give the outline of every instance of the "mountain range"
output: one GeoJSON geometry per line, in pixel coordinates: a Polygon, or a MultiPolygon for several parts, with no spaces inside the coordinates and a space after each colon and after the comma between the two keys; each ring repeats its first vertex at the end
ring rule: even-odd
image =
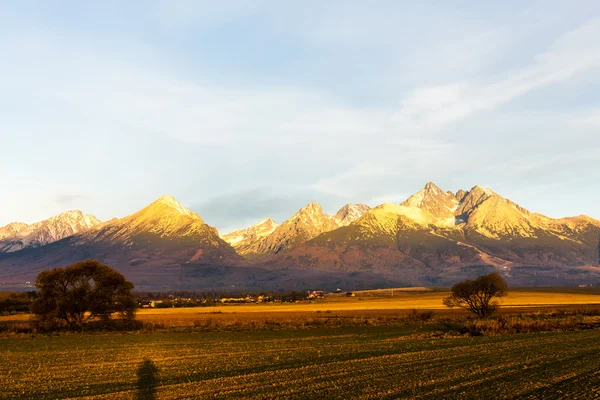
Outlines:
{"type": "Polygon", "coordinates": [[[89,229],[100,224],[100,220],[93,216],[84,214],[80,211],[68,211],[40,222],[29,225],[24,223],[11,223],[4,227],[0,228],[0,252],[13,252],[28,248],[37,247],[52,243],[59,240],[89,229]]]}
{"type": "Polygon", "coordinates": [[[350,224],[362,216],[370,207],[364,204],[348,204],[343,207],[333,216],[324,213],[321,206],[317,203],[311,202],[296,213],[282,224],[279,225],[269,218],[263,220],[245,230],[235,231],[221,237],[235,248],[238,253],[251,260],[265,260],[274,255],[298,246],[322,234],[350,224]]]}
{"type": "Polygon", "coordinates": [[[385,203],[372,208],[364,204],[347,204],[333,215],[326,214],[318,203],[309,203],[280,225],[269,217],[248,228],[221,235],[197,214],[187,209],[170,196],[164,196],[132,215],[104,222],[78,211],[70,211],[35,224],[13,223],[0,228],[0,283],[5,287],[18,287],[27,281],[32,282],[39,271],[53,267],[61,267],[88,258],[97,259],[118,269],[140,289],[246,289],[363,288],[424,285],[443,286],[490,271],[499,271],[513,285],[564,285],[600,283],[600,221],[584,216],[555,219],[531,212],[490,190],[479,186],[453,193],[428,183],[424,188],[401,203],[385,203]]]}

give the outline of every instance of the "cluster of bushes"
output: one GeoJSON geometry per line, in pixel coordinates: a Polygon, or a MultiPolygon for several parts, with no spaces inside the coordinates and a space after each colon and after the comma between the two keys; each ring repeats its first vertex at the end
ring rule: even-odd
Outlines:
{"type": "Polygon", "coordinates": [[[555,331],[561,331],[578,330],[600,328],[600,310],[596,309],[577,309],[573,310],[552,310],[547,312],[523,313],[516,315],[501,315],[484,319],[478,319],[468,318],[463,321],[450,321],[445,324],[448,329],[457,331],[462,334],[468,334],[472,336],[490,336],[494,335],[528,333],[555,331]]]}
{"type": "Polygon", "coordinates": [[[0,301],[0,315],[3,315],[29,312],[32,301],[37,297],[37,292],[33,291],[32,292],[20,293],[11,293],[5,298],[0,301]]]}
{"type": "Polygon", "coordinates": [[[334,312],[326,312],[301,315],[292,315],[288,318],[272,318],[258,314],[250,319],[247,315],[224,314],[215,313],[214,317],[194,320],[190,326],[173,325],[168,321],[144,321],[123,319],[93,320],[75,328],[65,323],[56,323],[50,324],[42,320],[33,320],[29,322],[0,326],[0,332],[20,334],[28,334],[58,332],[107,332],[130,331],[155,332],[175,332],[179,331],[194,332],[284,330],[328,328],[427,325],[425,332],[438,332],[443,334],[439,337],[468,335],[473,336],[488,336],[510,334],[574,330],[600,328],[600,310],[584,309],[526,313],[511,315],[500,315],[483,319],[470,317],[449,318],[436,315],[432,310],[413,310],[403,315],[339,315],[334,312]]]}
{"type": "Polygon", "coordinates": [[[407,317],[407,322],[410,323],[415,323],[428,322],[432,320],[435,314],[434,311],[430,310],[425,310],[421,311],[414,309],[409,312],[409,313],[407,317]]]}
{"type": "Polygon", "coordinates": [[[145,326],[143,322],[135,320],[121,319],[107,320],[96,320],[88,322],[79,327],[75,328],[67,324],[56,321],[48,321],[33,319],[31,321],[7,324],[0,324],[0,333],[9,334],[38,334],[57,333],[80,332],[115,332],[136,331],[143,330],[145,326]]]}
{"type": "Polygon", "coordinates": [[[156,302],[153,308],[181,308],[202,307],[212,307],[216,305],[214,301],[207,301],[191,299],[190,300],[186,299],[178,299],[174,300],[164,300],[161,302],[156,302]]]}
{"type": "Polygon", "coordinates": [[[198,331],[205,332],[228,331],[290,330],[297,330],[319,328],[368,327],[387,326],[395,326],[418,325],[435,322],[435,313],[430,310],[413,310],[406,315],[399,314],[393,315],[341,315],[329,310],[312,312],[300,315],[292,314],[288,317],[277,317],[273,318],[268,315],[260,314],[250,317],[243,314],[213,312],[214,317],[193,320],[193,326],[169,325],[168,321],[148,321],[140,328],[144,331],[198,331]]]}

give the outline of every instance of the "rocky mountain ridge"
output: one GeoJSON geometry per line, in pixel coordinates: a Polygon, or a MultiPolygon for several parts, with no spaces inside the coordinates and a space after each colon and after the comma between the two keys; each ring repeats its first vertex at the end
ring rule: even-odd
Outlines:
{"type": "Polygon", "coordinates": [[[86,231],[101,224],[101,221],[91,215],[85,214],[78,210],[64,212],[45,220],[30,225],[23,223],[11,223],[4,227],[0,228],[0,252],[13,252],[28,248],[40,247],[60,240],[78,233],[86,231]]]}
{"type": "Polygon", "coordinates": [[[408,284],[445,284],[469,275],[471,269],[497,270],[505,275],[532,284],[539,284],[564,280],[567,275],[582,282],[600,278],[599,253],[600,221],[587,217],[555,219],[532,213],[490,190],[475,186],[471,190],[454,193],[444,191],[429,182],[423,189],[401,204],[384,204],[369,210],[360,218],[346,227],[322,234],[270,260],[269,264],[291,268],[305,268],[340,271],[367,271],[392,278],[401,272],[408,284]],[[554,268],[563,268],[560,273],[554,268]]]}
{"type": "Polygon", "coordinates": [[[245,230],[236,231],[222,237],[235,248],[238,253],[252,260],[265,259],[272,255],[294,247],[307,241],[321,234],[350,224],[364,214],[370,207],[364,204],[346,204],[333,216],[323,212],[322,207],[315,202],[311,202],[297,211],[294,215],[279,226],[272,219],[268,218],[245,230]]]}
{"type": "Polygon", "coordinates": [[[366,204],[360,203],[358,204],[347,204],[340,209],[334,216],[338,223],[338,226],[346,226],[352,223],[362,216],[365,212],[372,208],[366,204]]]}
{"type": "Polygon", "coordinates": [[[272,234],[279,225],[272,218],[266,218],[245,229],[237,230],[225,235],[221,235],[222,239],[224,240],[234,247],[239,254],[247,254],[252,251],[252,247],[254,246],[264,238],[272,234]]]}
{"type": "MultiPolygon", "coordinates": [[[[347,204],[334,215],[325,214],[319,204],[309,203],[280,225],[268,218],[248,228],[222,236],[196,213],[184,207],[170,196],[164,196],[130,216],[101,223],[79,212],[71,217],[82,221],[81,230],[69,235],[67,230],[50,230],[52,237],[38,233],[39,242],[21,240],[21,247],[3,247],[9,251],[0,251],[0,282],[33,280],[40,270],[55,266],[63,266],[88,258],[95,258],[114,266],[142,288],[212,288],[216,287],[297,288],[349,285],[356,287],[378,287],[388,285],[446,285],[490,271],[499,271],[513,284],[531,285],[600,284],[600,221],[584,216],[555,219],[531,212],[490,190],[479,186],[453,193],[428,183],[424,188],[400,203],[386,203],[373,207],[347,204]]],[[[15,246],[14,237],[29,238],[32,225],[15,223],[0,229],[0,244],[15,246]]]]}

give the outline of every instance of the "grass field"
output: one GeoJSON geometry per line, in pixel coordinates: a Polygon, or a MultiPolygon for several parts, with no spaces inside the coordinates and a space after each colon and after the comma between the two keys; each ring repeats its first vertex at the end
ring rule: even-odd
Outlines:
{"type": "Polygon", "coordinates": [[[304,331],[200,333],[73,335],[0,340],[0,399],[53,399],[74,397],[89,399],[261,398],[298,399],[354,398],[369,399],[406,397],[417,398],[496,398],[514,397],[540,399],[571,398],[591,398],[600,394],[600,330],[496,336],[492,337],[432,339],[414,337],[416,333],[425,334],[424,328],[416,327],[378,327],[304,331]]]}
{"type": "MultiPolygon", "coordinates": [[[[144,330],[131,333],[64,333],[53,335],[7,333],[0,337],[0,399],[43,399],[78,398],[101,399],[259,398],[270,399],[363,398],[467,398],[512,397],[539,399],[600,397],[600,329],[589,329],[600,325],[600,292],[587,288],[583,290],[515,289],[503,300],[502,314],[508,328],[502,328],[502,321],[475,321],[466,319],[466,311],[441,308],[441,299],[448,294],[443,290],[377,291],[357,292],[356,298],[338,295],[310,303],[220,305],[216,307],[158,309],[141,309],[136,318],[144,323],[144,330]],[[452,328],[458,321],[491,336],[473,337],[452,328]],[[419,320],[427,311],[419,311],[415,320],[410,320],[412,309],[433,310],[435,316],[430,320],[419,320]],[[506,334],[502,332],[535,332],[539,333],[506,334]]],[[[21,314],[0,317],[0,324],[24,324],[31,316],[21,314]]]]}
{"type": "MultiPolygon", "coordinates": [[[[348,297],[344,295],[329,295],[324,299],[311,302],[293,303],[236,304],[221,305],[217,309],[222,312],[265,312],[345,310],[391,310],[396,309],[400,310],[421,309],[445,310],[442,300],[450,294],[447,290],[433,291],[403,291],[395,290],[393,297],[390,290],[376,291],[356,292],[356,297],[348,297]]],[[[548,307],[564,305],[600,305],[600,293],[576,292],[567,292],[528,290],[513,290],[500,300],[503,307],[514,307],[543,306],[548,307]]],[[[141,310],[142,314],[146,313],[161,312],[160,308],[156,310],[141,310]]],[[[181,309],[183,313],[186,309],[181,309]]]]}
{"type": "MultiPolygon", "coordinates": [[[[437,316],[455,317],[469,315],[465,310],[450,310],[443,306],[442,299],[448,295],[448,290],[413,289],[394,289],[392,294],[392,289],[356,292],[356,297],[348,297],[344,295],[329,295],[324,299],[311,302],[291,303],[231,304],[212,307],[162,309],[140,309],[137,314],[137,319],[143,322],[166,327],[203,327],[208,330],[226,326],[232,329],[252,329],[266,325],[269,329],[288,328],[298,325],[302,327],[319,326],[344,326],[368,324],[389,324],[395,317],[402,318],[412,309],[425,310],[433,310],[437,316]]],[[[501,300],[502,306],[500,313],[512,314],[540,310],[582,308],[600,308],[600,288],[537,288],[533,289],[513,289],[501,300]]],[[[31,317],[25,314],[0,316],[0,325],[26,323],[31,317]]]]}

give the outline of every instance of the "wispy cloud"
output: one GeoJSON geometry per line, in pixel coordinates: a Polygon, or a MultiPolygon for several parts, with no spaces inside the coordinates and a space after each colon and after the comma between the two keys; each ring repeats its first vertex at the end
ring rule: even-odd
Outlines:
{"type": "Polygon", "coordinates": [[[420,88],[415,90],[402,101],[400,110],[391,118],[401,126],[406,126],[419,131],[426,131],[443,129],[452,123],[462,120],[479,111],[491,110],[514,99],[537,89],[569,79],[578,73],[600,65],[600,42],[594,39],[600,36],[600,19],[593,19],[581,27],[561,36],[545,51],[536,55],[533,63],[523,68],[511,71],[503,76],[489,79],[477,79],[452,83],[440,86],[420,88]]]}
{"type": "MultiPolygon", "coordinates": [[[[549,170],[563,183],[598,169],[594,155],[580,156],[583,146],[590,152],[600,147],[596,78],[600,64],[600,8],[592,2],[575,7],[545,2],[478,5],[462,9],[453,5],[409,5],[384,0],[376,8],[359,1],[337,2],[210,1],[156,1],[145,4],[74,6],[31,10],[25,5],[0,4],[0,54],[0,115],[2,122],[1,168],[6,192],[0,212],[0,221],[40,219],[84,200],[68,196],[84,193],[90,196],[88,211],[104,218],[126,215],[165,192],[177,196],[185,205],[194,204],[208,222],[226,230],[270,216],[282,220],[310,200],[321,202],[326,210],[334,211],[345,202],[399,202],[431,180],[451,190],[483,183],[508,193],[523,184],[547,184],[549,170]],[[572,163],[560,162],[563,156],[580,160],[572,163]],[[564,166],[564,173],[550,167],[550,163],[564,166]]],[[[543,207],[555,209],[550,200],[543,207]]]]}

